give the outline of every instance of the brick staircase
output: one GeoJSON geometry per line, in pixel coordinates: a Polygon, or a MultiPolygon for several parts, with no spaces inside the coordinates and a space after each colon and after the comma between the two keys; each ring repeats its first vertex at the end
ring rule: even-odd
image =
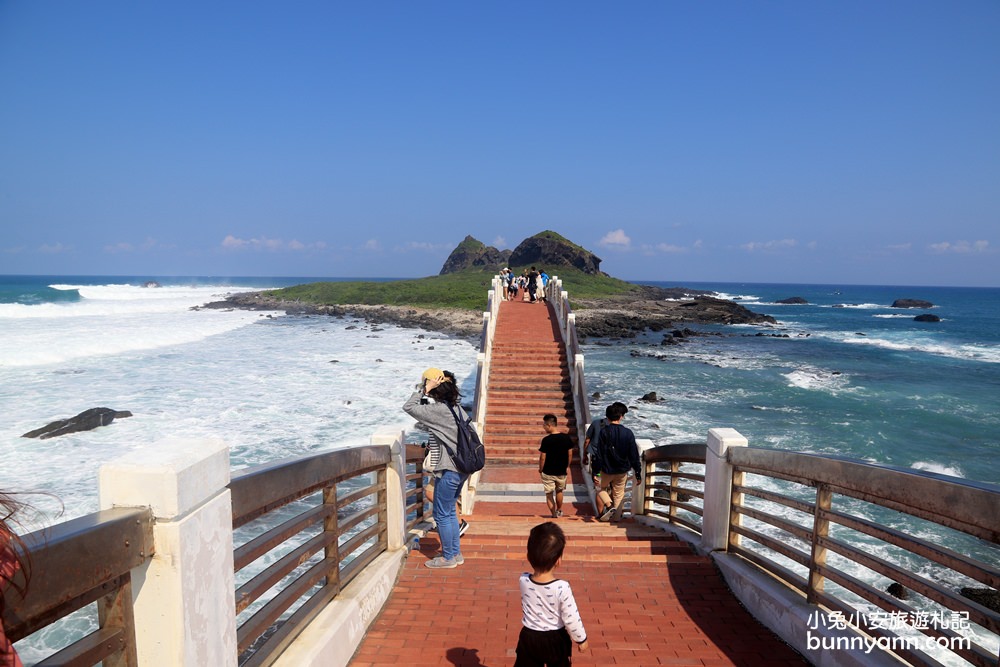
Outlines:
{"type": "Polygon", "coordinates": [[[730,593],[712,561],[672,535],[629,517],[618,523],[600,523],[594,517],[584,474],[574,457],[561,518],[551,520],[537,471],[542,415],[550,411],[559,417],[561,427],[575,435],[576,426],[565,356],[548,305],[517,302],[502,302],[489,382],[484,439],[488,454],[468,532],[460,540],[465,563],[456,569],[430,570],[423,565],[440,550],[437,533],[425,533],[408,559],[389,600],[350,663],[352,667],[444,666],[455,667],[496,667],[513,664],[522,615],[517,579],[529,567],[524,550],[529,529],[546,520],[556,521],[567,535],[567,547],[556,575],[571,582],[592,650],[572,656],[574,665],[782,667],[804,665],[803,659],[758,624],[730,593]]]}
{"type": "MultiPolygon", "coordinates": [[[[689,545],[664,532],[627,519],[617,524],[597,523],[591,515],[570,515],[556,520],[567,536],[567,548],[555,575],[571,583],[590,642],[589,653],[574,651],[573,665],[652,667],[656,665],[740,667],[803,667],[802,659],[757,623],[730,593],[710,558],[695,554],[689,545]]],[[[430,667],[499,667],[513,664],[522,615],[517,581],[520,573],[531,570],[524,553],[529,529],[545,520],[544,505],[479,503],[461,545],[466,564],[453,570],[431,571],[422,565],[440,549],[436,534],[427,534],[410,557],[386,606],[351,663],[352,667],[430,667]]]]}
{"type": "Polygon", "coordinates": [[[488,397],[484,434],[489,461],[496,464],[529,464],[538,462],[538,443],[545,434],[542,428],[542,416],[547,413],[555,414],[559,420],[560,430],[568,432],[576,443],[576,420],[571,390],[568,364],[555,319],[546,303],[531,304],[519,301],[501,302],[488,382],[488,397]]]}

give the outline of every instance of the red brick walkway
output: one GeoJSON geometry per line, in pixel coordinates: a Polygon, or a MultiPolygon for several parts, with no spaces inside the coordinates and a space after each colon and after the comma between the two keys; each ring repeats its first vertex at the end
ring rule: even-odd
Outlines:
{"type": "MultiPolygon", "coordinates": [[[[558,521],[568,537],[567,549],[557,575],[571,583],[588,635],[591,651],[574,655],[575,665],[779,666],[805,664],[801,657],[750,616],[730,593],[710,559],[696,554],[687,544],[662,531],[627,519],[617,524],[597,523],[588,503],[565,504],[565,517],[550,519],[538,481],[536,464],[488,463],[479,488],[502,489],[509,485],[538,484],[535,496],[520,494],[510,502],[495,502],[501,495],[484,493],[469,518],[470,528],[461,541],[465,564],[452,570],[429,570],[422,565],[440,550],[435,533],[430,533],[410,555],[385,609],[371,628],[351,663],[352,667],[430,665],[482,666],[499,667],[513,664],[521,619],[518,576],[530,568],[524,554],[527,534],[534,525],[549,520],[558,521]]],[[[504,303],[500,322],[527,312],[534,319],[546,307],[515,303],[504,303]]],[[[578,467],[570,480],[577,485],[583,483],[578,467]]],[[[537,449],[537,440],[524,445],[527,450],[537,449]]]]}

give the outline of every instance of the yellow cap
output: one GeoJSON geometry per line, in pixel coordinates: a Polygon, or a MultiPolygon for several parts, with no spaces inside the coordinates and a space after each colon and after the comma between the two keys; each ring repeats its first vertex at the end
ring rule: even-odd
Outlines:
{"type": "Polygon", "coordinates": [[[424,371],[422,375],[422,380],[432,380],[440,382],[448,381],[448,379],[440,369],[432,367],[424,371]]]}

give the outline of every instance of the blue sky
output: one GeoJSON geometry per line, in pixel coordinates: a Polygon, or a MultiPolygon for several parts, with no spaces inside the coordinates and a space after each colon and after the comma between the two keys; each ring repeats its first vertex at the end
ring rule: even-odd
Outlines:
{"type": "Polygon", "coordinates": [[[554,230],[598,254],[607,273],[632,280],[1000,285],[1000,4],[993,0],[794,2],[144,2],[0,1],[0,273],[412,277],[437,274],[449,251],[468,234],[503,249],[543,230],[554,230]]]}

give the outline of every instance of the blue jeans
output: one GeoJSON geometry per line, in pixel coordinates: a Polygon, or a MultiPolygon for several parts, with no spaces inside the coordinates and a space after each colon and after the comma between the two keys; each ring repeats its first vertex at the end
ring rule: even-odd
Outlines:
{"type": "Polygon", "coordinates": [[[459,528],[459,523],[456,511],[456,504],[462,487],[468,476],[447,469],[436,481],[434,487],[433,514],[442,546],[442,554],[445,559],[451,559],[461,554],[459,528]]]}

